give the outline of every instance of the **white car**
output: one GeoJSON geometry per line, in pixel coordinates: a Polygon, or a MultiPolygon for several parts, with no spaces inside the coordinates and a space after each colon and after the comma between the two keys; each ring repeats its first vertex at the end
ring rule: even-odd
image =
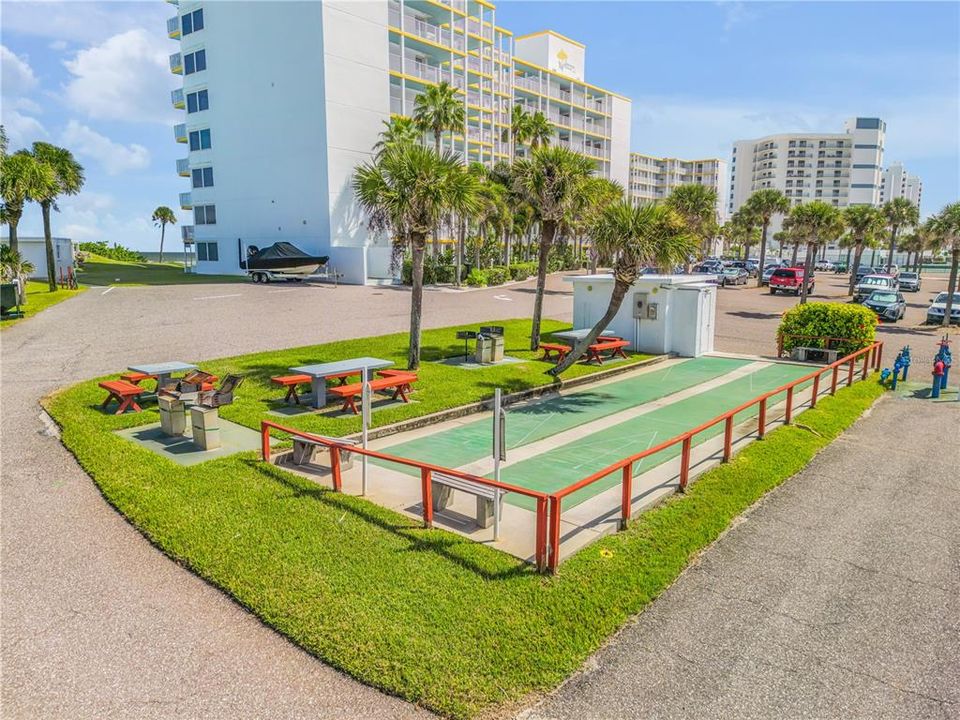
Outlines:
{"type": "Polygon", "coordinates": [[[819,260],[815,265],[815,271],[833,271],[835,267],[834,263],[830,261],[824,260],[819,260]]]}
{"type": "Polygon", "coordinates": [[[858,282],[855,288],[855,302],[860,302],[874,291],[879,290],[897,291],[899,287],[896,279],[890,275],[872,274],[864,277],[858,282]]]}
{"type": "MultiPolygon", "coordinates": [[[[927,323],[941,324],[946,310],[947,292],[940,292],[934,299],[927,311],[927,323]]],[[[960,292],[953,292],[950,323],[960,323],[960,292]]]]}

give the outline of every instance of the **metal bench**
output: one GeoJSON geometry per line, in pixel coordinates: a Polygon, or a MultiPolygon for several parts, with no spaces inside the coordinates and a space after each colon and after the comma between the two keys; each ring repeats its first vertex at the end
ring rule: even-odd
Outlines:
{"type": "Polygon", "coordinates": [[[504,493],[500,489],[434,471],[431,475],[432,481],[433,510],[437,511],[444,510],[452,503],[452,490],[458,490],[476,496],[476,524],[482,528],[487,528],[496,523],[502,511],[503,497],[504,493]]]}
{"type": "Polygon", "coordinates": [[[822,355],[826,360],[827,364],[835,363],[838,358],[838,350],[803,346],[795,347],[791,350],[791,359],[803,362],[810,360],[811,355],[815,356],[822,355]]]}
{"type": "MultiPolygon", "coordinates": [[[[316,436],[321,439],[293,436],[293,450],[291,456],[293,464],[298,466],[314,464],[315,455],[318,449],[324,452],[329,452],[329,446],[320,440],[351,446],[359,445],[359,441],[340,438],[334,438],[323,436],[316,436]]],[[[348,469],[352,466],[354,453],[341,450],[341,469],[348,469]]]]}

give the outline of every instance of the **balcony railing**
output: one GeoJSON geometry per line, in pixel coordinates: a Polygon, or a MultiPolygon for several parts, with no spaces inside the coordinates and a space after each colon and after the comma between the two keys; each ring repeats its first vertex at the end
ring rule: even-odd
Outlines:
{"type": "Polygon", "coordinates": [[[192,243],[194,240],[194,225],[181,225],[181,236],[184,243],[192,243]]]}
{"type": "Polygon", "coordinates": [[[188,139],[186,127],[185,123],[181,123],[174,126],[174,133],[176,141],[180,143],[186,143],[188,139]]]}
{"type": "Polygon", "coordinates": [[[192,209],[193,205],[192,202],[191,192],[184,192],[179,194],[180,205],[181,209],[192,209]]]}
{"type": "Polygon", "coordinates": [[[473,105],[489,109],[492,109],[492,98],[489,96],[484,96],[476,92],[471,91],[467,93],[467,103],[473,105]]]}
{"type": "Polygon", "coordinates": [[[180,20],[179,15],[168,19],[167,22],[167,28],[168,36],[172,39],[179,39],[181,36],[180,20]]]}
{"type": "Polygon", "coordinates": [[[492,74],[492,67],[489,61],[485,62],[478,58],[469,56],[466,64],[468,69],[474,72],[481,72],[487,74],[492,74]]]}
{"type": "Polygon", "coordinates": [[[488,143],[493,143],[493,136],[491,131],[489,130],[472,127],[468,127],[467,135],[470,140],[488,143]]]}
{"type": "Polygon", "coordinates": [[[178,52],[170,55],[169,58],[170,71],[175,74],[182,75],[183,71],[182,54],[178,52]]]}
{"type": "Polygon", "coordinates": [[[536,78],[524,77],[515,77],[514,82],[515,86],[535,92],[542,93],[540,81],[536,78]]]}
{"type": "Polygon", "coordinates": [[[171,102],[175,108],[183,109],[185,106],[184,93],[182,88],[178,88],[171,91],[171,102]]]}
{"type": "Polygon", "coordinates": [[[190,172],[189,159],[187,158],[176,159],[176,167],[178,175],[182,176],[189,177],[191,173],[190,172]]]}

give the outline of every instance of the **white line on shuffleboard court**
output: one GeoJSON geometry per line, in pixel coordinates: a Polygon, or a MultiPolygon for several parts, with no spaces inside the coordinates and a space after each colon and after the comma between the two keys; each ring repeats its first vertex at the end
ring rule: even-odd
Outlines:
{"type": "Polygon", "coordinates": [[[240,297],[242,294],[225,294],[227,295],[206,296],[202,297],[194,298],[194,300],[204,301],[209,300],[229,298],[236,297],[240,297]]]}
{"type": "Polygon", "coordinates": [[[113,290],[115,286],[111,286],[109,287],[100,294],[103,295],[104,295],[108,293],[113,290]]]}

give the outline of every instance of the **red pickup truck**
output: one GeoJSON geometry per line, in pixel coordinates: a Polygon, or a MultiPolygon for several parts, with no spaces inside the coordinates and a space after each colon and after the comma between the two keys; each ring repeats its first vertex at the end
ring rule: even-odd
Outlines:
{"type": "MultiPolygon", "coordinates": [[[[802,284],[804,280],[804,268],[801,267],[777,268],[770,277],[769,286],[770,295],[778,292],[791,293],[798,296],[801,292],[802,284]]],[[[807,290],[808,294],[813,292],[815,284],[815,279],[812,273],[807,282],[807,290]]]]}

